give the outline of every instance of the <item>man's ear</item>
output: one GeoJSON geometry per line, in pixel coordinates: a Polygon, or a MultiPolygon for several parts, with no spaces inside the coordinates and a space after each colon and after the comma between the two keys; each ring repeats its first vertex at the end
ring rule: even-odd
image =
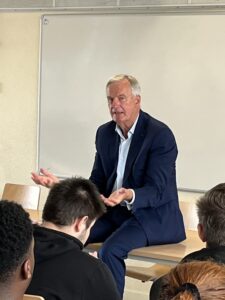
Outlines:
{"type": "Polygon", "coordinates": [[[21,267],[21,275],[23,279],[28,280],[26,279],[31,279],[33,271],[33,269],[32,264],[30,259],[28,259],[30,258],[26,259],[23,263],[21,267]]]}
{"type": "Polygon", "coordinates": [[[139,104],[140,104],[141,100],[141,96],[140,95],[136,95],[138,96],[135,96],[135,102],[139,104]]]}
{"type": "Polygon", "coordinates": [[[198,231],[198,234],[200,238],[203,242],[206,242],[206,238],[204,229],[202,224],[199,223],[197,227],[198,231]]]}
{"type": "Polygon", "coordinates": [[[76,232],[81,232],[86,229],[87,226],[86,225],[88,218],[88,216],[84,216],[84,217],[79,218],[75,220],[74,224],[74,228],[76,232]]]}

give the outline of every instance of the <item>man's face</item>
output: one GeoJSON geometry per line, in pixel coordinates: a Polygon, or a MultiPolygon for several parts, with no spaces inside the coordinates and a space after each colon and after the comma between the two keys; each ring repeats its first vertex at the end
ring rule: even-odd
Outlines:
{"type": "Polygon", "coordinates": [[[139,113],[140,109],[140,96],[133,96],[131,86],[127,78],[119,81],[111,83],[107,88],[106,93],[107,91],[107,96],[109,109],[113,120],[117,123],[123,131],[131,128],[137,117],[139,113]]]}

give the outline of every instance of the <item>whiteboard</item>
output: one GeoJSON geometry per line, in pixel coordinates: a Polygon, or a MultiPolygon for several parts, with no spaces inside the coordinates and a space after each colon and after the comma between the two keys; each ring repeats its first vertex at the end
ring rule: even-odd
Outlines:
{"type": "Polygon", "coordinates": [[[44,15],[41,21],[40,97],[39,122],[38,166],[48,168],[53,172],[62,177],[77,175],[89,177],[93,165],[95,150],[95,133],[98,126],[110,120],[105,92],[105,85],[109,77],[116,74],[125,73],[133,75],[139,80],[142,90],[142,109],[165,123],[171,128],[175,135],[179,151],[177,162],[177,180],[179,188],[195,190],[207,190],[217,183],[224,181],[225,153],[225,37],[225,15],[160,15],[138,14],[76,14],[74,15],[44,15]]]}

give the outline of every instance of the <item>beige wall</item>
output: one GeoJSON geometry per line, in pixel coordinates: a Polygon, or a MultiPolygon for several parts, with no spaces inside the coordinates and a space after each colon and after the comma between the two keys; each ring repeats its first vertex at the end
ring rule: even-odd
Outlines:
{"type": "Polygon", "coordinates": [[[40,14],[36,13],[0,13],[0,121],[1,119],[0,133],[0,193],[2,190],[5,182],[26,183],[31,183],[29,177],[30,171],[35,168],[37,140],[36,128],[37,124],[37,99],[38,77],[39,34],[39,20],[40,14]]]}

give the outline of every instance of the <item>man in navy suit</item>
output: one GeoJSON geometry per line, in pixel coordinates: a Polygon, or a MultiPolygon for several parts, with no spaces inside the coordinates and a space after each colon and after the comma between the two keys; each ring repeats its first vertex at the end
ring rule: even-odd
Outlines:
{"type": "MultiPolygon", "coordinates": [[[[175,139],[170,129],[164,124],[141,110],[141,104],[140,87],[138,81],[132,76],[122,74],[111,78],[106,85],[108,104],[112,120],[98,128],[96,136],[96,156],[90,179],[96,184],[108,209],[106,214],[97,221],[91,232],[88,242],[104,242],[98,256],[108,265],[114,276],[119,290],[123,296],[125,277],[125,265],[124,261],[127,257],[128,252],[135,248],[157,244],[176,243],[185,239],[185,233],[182,216],[179,209],[176,182],[175,162],[177,155],[177,148],[175,139]]],[[[59,180],[46,170],[42,170],[43,176],[32,173],[32,177],[35,182],[49,187],[59,180]]]]}

